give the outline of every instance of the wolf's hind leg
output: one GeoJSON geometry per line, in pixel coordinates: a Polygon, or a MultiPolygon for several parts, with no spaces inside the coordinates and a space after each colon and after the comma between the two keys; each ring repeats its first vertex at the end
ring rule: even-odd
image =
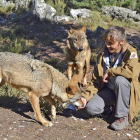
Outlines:
{"type": "Polygon", "coordinates": [[[79,83],[82,83],[83,75],[83,68],[80,67],[78,70],[79,76],[79,83]]]}
{"type": "Polygon", "coordinates": [[[87,74],[90,68],[90,62],[85,61],[87,62],[86,63],[85,66],[86,64],[85,68],[84,77],[84,81],[83,85],[86,86],[87,86],[87,74]]]}
{"type": "Polygon", "coordinates": [[[90,67],[90,64],[91,52],[90,46],[89,45],[87,52],[88,55],[86,55],[85,67],[84,80],[84,84],[82,85],[87,86],[87,75],[89,71],[90,67]]]}
{"type": "Polygon", "coordinates": [[[41,114],[39,102],[39,98],[35,93],[31,91],[30,93],[29,91],[29,95],[30,101],[32,105],[34,111],[36,115],[36,117],[42,124],[42,125],[46,126],[46,127],[54,125],[49,121],[46,121],[42,116],[41,114]]]}
{"type": "Polygon", "coordinates": [[[51,105],[51,112],[52,118],[56,118],[56,104],[54,99],[49,95],[44,97],[43,97],[47,102],[48,100],[51,105]]]}

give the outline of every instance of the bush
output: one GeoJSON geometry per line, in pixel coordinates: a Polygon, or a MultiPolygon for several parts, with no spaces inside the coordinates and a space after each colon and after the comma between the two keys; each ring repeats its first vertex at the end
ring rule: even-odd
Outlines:
{"type": "Polygon", "coordinates": [[[133,5],[133,1],[131,0],[126,0],[120,4],[122,5],[120,6],[131,9],[133,5]]]}
{"type": "Polygon", "coordinates": [[[57,15],[64,15],[65,14],[64,9],[65,11],[66,3],[63,1],[65,0],[55,0],[55,3],[54,8],[56,9],[57,13],[57,15]]]}
{"type": "Polygon", "coordinates": [[[83,19],[82,22],[78,23],[78,26],[82,27],[82,26],[86,25],[86,27],[91,29],[92,30],[97,30],[95,29],[99,26],[101,26],[102,22],[102,20],[101,13],[96,11],[92,11],[94,12],[91,12],[92,17],[91,15],[90,20],[83,19]]]}
{"type": "Polygon", "coordinates": [[[13,11],[15,7],[13,6],[8,6],[6,7],[0,7],[0,16],[7,16],[13,11]]]}
{"type": "Polygon", "coordinates": [[[59,15],[64,15],[65,14],[65,10],[66,4],[65,0],[53,0],[55,1],[49,0],[45,0],[45,2],[55,8],[57,12],[56,14],[59,15]]]}
{"type": "Polygon", "coordinates": [[[140,14],[140,0],[137,0],[136,6],[135,10],[137,10],[140,14]]]}
{"type": "Polygon", "coordinates": [[[17,53],[22,53],[26,48],[26,41],[24,40],[18,40],[16,37],[16,39],[13,43],[12,41],[8,42],[6,43],[8,44],[3,45],[0,49],[0,51],[5,51],[17,53]]]}

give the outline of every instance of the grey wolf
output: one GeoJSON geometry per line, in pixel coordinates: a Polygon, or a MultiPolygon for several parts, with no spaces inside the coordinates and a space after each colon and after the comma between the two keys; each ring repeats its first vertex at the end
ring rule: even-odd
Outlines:
{"type": "Polygon", "coordinates": [[[89,70],[90,66],[90,62],[91,52],[90,46],[89,46],[86,34],[86,28],[85,26],[80,29],[74,29],[70,26],[68,26],[68,33],[67,42],[66,55],[67,65],[68,63],[67,74],[69,80],[70,80],[72,76],[72,70],[76,70],[76,74],[79,74],[79,82],[81,83],[84,74],[84,81],[83,85],[86,86],[87,86],[87,74],[89,70]]]}
{"type": "Polygon", "coordinates": [[[52,113],[52,117],[55,118],[56,116],[56,108],[55,99],[59,100],[64,103],[67,102],[71,103],[76,106],[82,106],[81,96],[79,86],[78,87],[77,75],[70,80],[72,81],[70,81],[60,72],[51,66],[38,60],[31,59],[24,55],[16,54],[17,53],[4,52],[0,52],[0,87],[5,84],[6,81],[8,83],[12,86],[26,93],[28,93],[31,104],[36,115],[37,120],[38,120],[45,126],[52,126],[51,122],[44,119],[41,114],[40,109],[39,102],[39,98],[41,97],[50,102],[52,108],[51,113],[52,113]]]}

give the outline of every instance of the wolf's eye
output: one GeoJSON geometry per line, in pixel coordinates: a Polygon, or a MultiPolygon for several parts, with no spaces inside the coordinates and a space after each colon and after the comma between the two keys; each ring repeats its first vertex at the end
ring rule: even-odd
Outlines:
{"type": "Polygon", "coordinates": [[[69,92],[73,92],[72,91],[70,87],[67,87],[66,90],[66,92],[71,93],[69,92]]]}

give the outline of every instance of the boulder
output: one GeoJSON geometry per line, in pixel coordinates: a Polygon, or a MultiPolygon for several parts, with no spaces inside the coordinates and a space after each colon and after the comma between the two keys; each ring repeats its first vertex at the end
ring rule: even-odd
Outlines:
{"type": "Polygon", "coordinates": [[[4,5],[7,3],[6,0],[1,0],[0,3],[0,7],[6,6],[4,5]]]}
{"type": "Polygon", "coordinates": [[[0,0],[0,7],[4,7],[13,6],[15,5],[12,1],[0,0]]]}
{"type": "Polygon", "coordinates": [[[55,16],[54,19],[56,22],[66,21],[70,21],[74,19],[73,18],[69,16],[63,15],[61,16],[55,16]]]}
{"type": "Polygon", "coordinates": [[[15,5],[15,9],[18,10],[19,8],[23,8],[28,9],[32,1],[33,0],[16,0],[15,5]]]}
{"type": "Polygon", "coordinates": [[[45,3],[44,0],[34,0],[34,8],[33,13],[38,17],[39,17],[40,20],[47,19],[48,20],[52,20],[56,13],[56,10],[51,6],[45,3]]]}
{"type": "Polygon", "coordinates": [[[126,21],[134,19],[132,20],[136,21],[140,21],[140,15],[137,14],[137,11],[134,11],[126,8],[114,6],[109,7],[105,6],[101,9],[101,11],[102,13],[110,15],[112,18],[123,19],[128,20],[126,21]]]}
{"type": "Polygon", "coordinates": [[[90,14],[91,10],[87,9],[71,9],[70,12],[70,16],[71,16],[75,19],[77,20],[79,17],[82,18],[89,18],[90,16],[90,14]]]}

